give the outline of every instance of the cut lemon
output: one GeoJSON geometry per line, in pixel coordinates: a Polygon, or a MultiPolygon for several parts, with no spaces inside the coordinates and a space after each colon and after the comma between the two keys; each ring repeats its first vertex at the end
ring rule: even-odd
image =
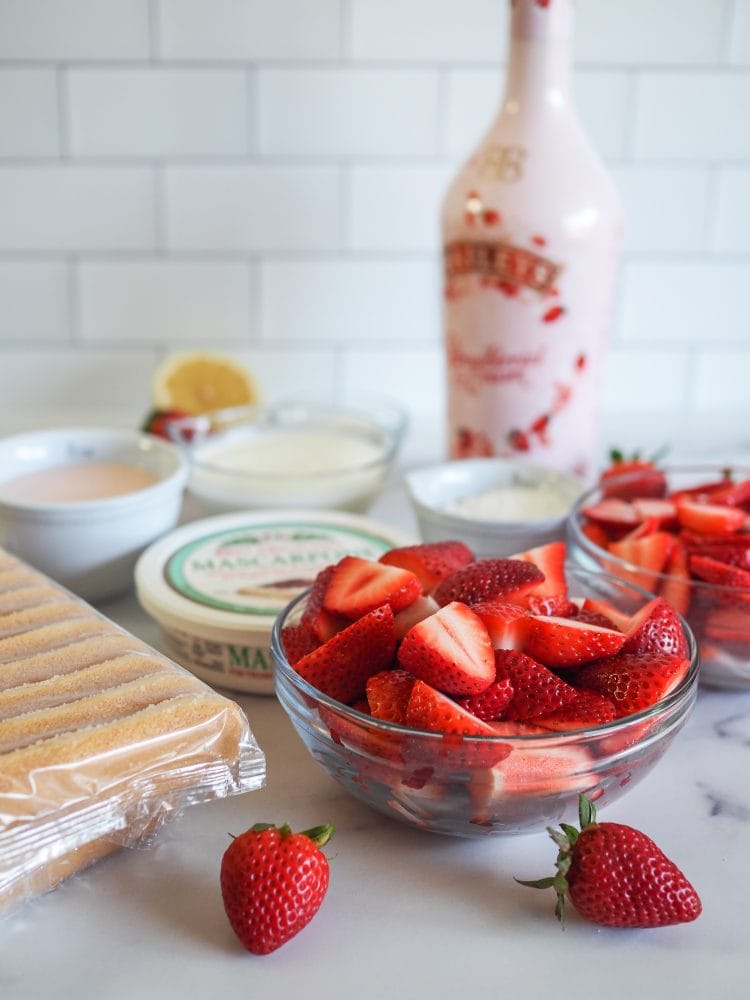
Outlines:
{"type": "Polygon", "coordinates": [[[207,351],[192,351],[169,356],[158,368],[154,375],[152,391],[154,408],[162,411],[173,409],[196,415],[227,408],[257,404],[260,400],[260,393],[256,383],[248,371],[233,359],[207,351]]]}

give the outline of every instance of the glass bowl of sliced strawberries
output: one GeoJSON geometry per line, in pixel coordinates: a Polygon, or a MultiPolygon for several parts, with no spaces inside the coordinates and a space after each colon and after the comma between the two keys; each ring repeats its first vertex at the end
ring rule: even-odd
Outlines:
{"type": "Polygon", "coordinates": [[[665,599],[686,618],[697,639],[701,655],[700,682],[713,687],[745,689],[750,685],[750,468],[720,468],[708,466],[679,466],[661,469],[646,461],[624,465],[620,473],[616,464],[604,473],[598,485],[578,499],[569,519],[568,536],[574,560],[590,568],[600,568],[665,599]]]}
{"type": "Polygon", "coordinates": [[[534,832],[575,814],[580,793],[604,805],[626,793],[656,764],[686,721],[695,702],[698,668],[697,646],[690,630],[668,603],[619,578],[567,564],[565,542],[558,541],[505,558],[477,559],[462,541],[444,541],[392,549],[376,562],[349,556],[319,572],[312,588],[290,604],[275,622],[272,637],[276,693],[308,751],[344,789],[382,813],[427,831],[465,837],[534,832]]]}

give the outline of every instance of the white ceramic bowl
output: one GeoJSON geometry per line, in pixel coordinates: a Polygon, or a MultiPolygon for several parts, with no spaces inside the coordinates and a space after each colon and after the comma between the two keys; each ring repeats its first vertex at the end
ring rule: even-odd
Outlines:
{"type": "Polygon", "coordinates": [[[102,601],[118,595],[132,588],[135,560],[146,546],[177,523],[188,468],[178,448],[151,435],[124,429],[78,427],[62,429],[33,431],[0,440],[0,545],[89,601],[102,601]],[[88,463],[120,463],[149,471],[156,481],[130,492],[101,499],[40,502],[3,495],[3,485],[20,476],[66,466],[76,466],[88,463]]]}
{"type": "Polygon", "coordinates": [[[445,462],[409,472],[405,477],[406,488],[417,518],[423,541],[430,542],[451,539],[463,541],[480,558],[506,556],[565,537],[565,525],[570,509],[583,490],[583,485],[575,478],[552,469],[535,466],[514,459],[478,458],[445,462]],[[467,504],[475,503],[484,494],[483,507],[492,509],[479,516],[470,513],[467,504]]]}

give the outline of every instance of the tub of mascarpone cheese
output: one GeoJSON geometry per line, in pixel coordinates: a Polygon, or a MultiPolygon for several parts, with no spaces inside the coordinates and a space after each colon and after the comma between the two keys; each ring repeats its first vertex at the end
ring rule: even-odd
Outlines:
{"type": "Polygon", "coordinates": [[[180,527],[145,550],[135,569],[136,596],[144,609],[159,623],[168,654],[209,684],[241,692],[268,695],[274,691],[269,635],[276,617],[289,601],[310,586],[319,570],[349,554],[376,559],[389,548],[413,543],[415,539],[369,518],[336,512],[292,510],[240,512],[203,519],[180,527]]]}

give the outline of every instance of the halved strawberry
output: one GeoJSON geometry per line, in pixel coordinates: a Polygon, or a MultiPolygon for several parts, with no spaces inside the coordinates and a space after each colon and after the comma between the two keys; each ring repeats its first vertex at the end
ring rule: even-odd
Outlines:
{"type": "Polygon", "coordinates": [[[633,527],[638,524],[640,519],[633,505],[627,500],[611,497],[582,508],[582,514],[592,521],[606,527],[626,528],[633,527]]]}
{"type": "Polygon", "coordinates": [[[430,593],[437,585],[442,580],[458,569],[474,560],[474,554],[465,543],[455,540],[420,544],[395,548],[383,554],[378,561],[382,563],[412,571],[419,579],[425,594],[430,593]]]}
{"type": "Polygon", "coordinates": [[[406,708],[415,679],[414,675],[400,669],[394,669],[380,672],[368,678],[366,685],[366,695],[370,713],[376,718],[401,725],[405,724],[406,708]]]}
{"type": "Polygon", "coordinates": [[[485,690],[478,694],[458,700],[458,704],[482,720],[490,722],[500,719],[513,697],[514,689],[509,677],[493,681],[485,690]]]}
{"type": "Polygon", "coordinates": [[[568,591],[565,571],[566,545],[564,541],[559,540],[512,555],[510,558],[528,562],[538,567],[544,575],[544,579],[533,589],[533,595],[542,597],[559,596],[566,597],[568,591]]]}
{"type": "Polygon", "coordinates": [[[599,614],[610,620],[610,625],[604,627],[612,627],[624,632],[628,626],[630,619],[629,615],[619,610],[606,599],[586,597],[583,602],[582,607],[582,611],[588,611],[599,614]]]}
{"type": "Polygon", "coordinates": [[[610,539],[608,534],[604,527],[594,521],[587,521],[580,524],[580,532],[591,541],[594,545],[607,550],[610,539]]]}
{"type": "Polygon", "coordinates": [[[626,498],[643,497],[663,497],[666,491],[666,478],[664,472],[657,468],[653,461],[637,458],[627,459],[616,451],[612,451],[612,464],[600,474],[601,491],[603,496],[626,498]]]}
{"type": "MultiPolygon", "coordinates": [[[[739,643],[750,646],[750,607],[734,606],[719,606],[708,608],[703,625],[703,634],[710,639],[723,643],[739,643]]],[[[700,649],[704,654],[703,642],[700,649]]]]}
{"type": "Polygon", "coordinates": [[[393,611],[389,605],[385,605],[370,612],[330,638],[327,642],[300,659],[294,666],[297,673],[320,691],[341,702],[350,703],[365,695],[367,678],[391,666],[396,648],[393,611]]]}
{"type": "Polygon", "coordinates": [[[349,619],[355,619],[385,604],[390,605],[395,614],[413,602],[423,592],[418,578],[410,571],[354,556],[344,556],[334,567],[323,598],[323,608],[330,613],[341,615],[349,619]]]}
{"type": "Polygon", "coordinates": [[[402,641],[398,651],[398,662],[401,667],[444,692],[456,695],[471,695],[483,690],[496,678],[493,650],[488,633],[481,619],[464,603],[452,602],[410,629],[402,641]]]}
{"type": "Polygon", "coordinates": [[[734,483],[730,478],[722,487],[716,490],[711,499],[711,503],[716,503],[728,506],[745,507],[750,506],[750,479],[745,479],[734,483]]]}
{"type": "Polygon", "coordinates": [[[449,697],[418,678],[413,686],[406,711],[406,724],[413,728],[443,734],[442,743],[432,748],[415,742],[411,753],[439,759],[447,767],[454,769],[491,767],[506,757],[511,751],[510,745],[493,741],[466,742],[465,737],[497,736],[491,726],[463,708],[449,697]]]}
{"type": "Polygon", "coordinates": [[[618,575],[643,589],[653,591],[656,582],[654,574],[662,573],[668,560],[674,545],[673,535],[663,531],[659,531],[646,537],[633,540],[610,543],[609,551],[626,562],[642,569],[636,570],[618,568],[618,575]]]}
{"type": "Polygon", "coordinates": [[[588,624],[582,621],[554,616],[530,616],[524,620],[524,632],[523,651],[534,659],[550,667],[562,668],[579,666],[604,656],[612,656],[620,650],[626,637],[621,631],[588,624]]]}
{"type": "Polygon", "coordinates": [[[708,556],[698,555],[690,555],[688,561],[690,570],[695,577],[710,583],[733,588],[750,588],[750,570],[740,568],[708,556]]]}
{"type": "Polygon", "coordinates": [[[524,721],[533,720],[538,715],[545,715],[572,701],[575,696],[575,688],[561,679],[545,666],[523,653],[507,650],[495,651],[496,677],[498,681],[507,679],[513,687],[513,696],[505,710],[504,718],[510,721],[524,721]]]}
{"type": "Polygon", "coordinates": [[[346,619],[329,613],[323,607],[323,600],[334,569],[332,564],[319,571],[315,579],[301,616],[301,624],[308,626],[321,642],[325,642],[349,623],[346,619]]]}
{"type": "Polygon", "coordinates": [[[687,550],[687,556],[705,556],[744,570],[750,570],[750,536],[747,537],[747,544],[742,545],[724,544],[691,545],[687,550]]]}
{"type": "MultiPolygon", "coordinates": [[[[473,822],[490,827],[496,822],[501,828],[507,828],[513,817],[513,800],[519,801],[528,796],[554,796],[564,793],[569,796],[586,793],[590,798],[595,798],[598,778],[594,771],[594,759],[588,750],[580,746],[560,746],[559,739],[547,730],[539,728],[538,734],[548,733],[550,745],[556,740],[557,745],[515,746],[512,754],[493,768],[472,774],[469,785],[469,797],[474,810],[473,822]]],[[[521,830],[528,824],[529,811],[534,806],[524,804],[519,809],[518,820],[521,830]]],[[[501,723],[494,724],[500,731],[510,724],[501,723]]]]}
{"type": "Polygon", "coordinates": [[[666,653],[686,658],[689,653],[688,643],[678,617],[673,608],[663,597],[657,597],[647,603],[633,615],[625,632],[627,638],[621,649],[621,653],[666,653]]]}
{"type": "Polygon", "coordinates": [[[395,628],[397,637],[400,641],[412,627],[437,611],[440,607],[432,597],[423,595],[419,597],[408,606],[395,615],[395,628]]]}
{"type": "Polygon", "coordinates": [[[495,598],[500,598],[514,602],[545,580],[542,571],[532,563],[515,559],[497,558],[478,560],[456,571],[440,583],[433,593],[435,599],[441,606],[457,600],[469,605],[495,598]]]}
{"type": "Polygon", "coordinates": [[[692,590],[687,554],[684,546],[679,539],[675,539],[674,546],[663,571],[667,578],[663,580],[659,589],[660,594],[679,614],[686,615],[690,606],[692,590]]]}
{"type": "Polygon", "coordinates": [[[616,627],[610,617],[603,613],[589,608],[582,607],[574,613],[570,615],[561,617],[570,617],[587,624],[609,629],[616,627]]]}
{"type": "Polygon", "coordinates": [[[670,524],[676,520],[676,505],[672,500],[664,498],[635,498],[633,501],[633,506],[639,518],[643,521],[654,519],[660,524],[670,524]]]}
{"type": "Polygon", "coordinates": [[[596,691],[584,689],[576,691],[574,700],[547,715],[535,718],[535,723],[545,729],[561,732],[576,729],[583,729],[613,721],[616,717],[616,710],[613,701],[596,691]]]}
{"type": "Polygon", "coordinates": [[[582,667],[576,676],[576,684],[597,691],[610,699],[615,705],[618,719],[645,709],[659,701],[676,688],[688,671],[690,662],[687,658],[664,653],[623,653],[582,667]]]}
{"type": "Polygon", "coordinates": [[[651,516],[644,519],[637,525],[618,540],[617,544],[621,546],[656,533],[660,528],[661,523],[659,518],[651,516]]]}
{"type": "Polygon", "coordinates": [[[304,656],[311,652],[320,645],[320,640],[309,626],[301,622],[299,624],[286,626],[282,628],[280,637],[288,662],[293,665],[304,656]]]}
{"type": "Polygon", "coordinates": [[[680,525],[692,531],[708,533],[733,533],[739,530],[744,524],[748,514],[742,510],[734,507],[711,503],[701,503],[686,499],[682,499],[677,502],[677,515],[680,525]]]}
{"type": "Polygon", "coordinates": [[[521,621],[526,615],[526,611],[517,605],[498,599],[494,599],[472,605],[472,609],[477,616],[481,618],[488,632],[493,648],[519,649],[523,640],[521,621]]]}
{"type": "Polygon", "coordinates": [[[683,529],[680,533],[680,539],[690,553],[704,547],[724,547],[734,549],[741,552],[747,552],[750,548],[750,533],[741,532],[737,533],[718,532],[704,533],[683,529]]]}

